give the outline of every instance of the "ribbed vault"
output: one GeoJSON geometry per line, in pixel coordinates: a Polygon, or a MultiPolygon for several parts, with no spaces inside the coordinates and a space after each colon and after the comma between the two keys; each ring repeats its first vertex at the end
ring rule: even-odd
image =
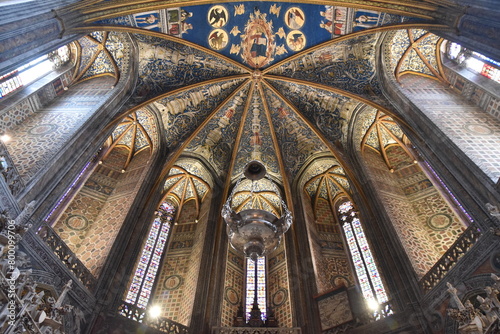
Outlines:
{"type": "MultiPolygon", "coordinates": [[[[110,32],[130,33],[137,43],[138,61],[136,105],[128,113],[149,106],[159,112],[170,157],[165,166],[163,176],[167,175],[183,152],[202,157],[226,183],[225,193],[250,159],[262,160],[273,179],[284,186],[286,196],[291,197],[290,185],[306,162],[316,154],[327,153],[340,157],[337,143],[344,142],[348,121],[344,117],[363,104],[380,111],[394,122],[400,121],[383,96],[378,79],[375,55],[380,32],[391,31],[406,36],[414,53],[426,64],[437,41],[424,29],[444,29],[430,21],[409,18],[393,10],[382,11],[366,8],[355,8],[338,5],[258,2],[226,3],[214,5],[175,6],[158,2],[158,6],[133,10],[117,10],[114,16],[106,16],[101,3],[100,16],[85,27],[74,28],[75,32],[98,30],[85,39],[91,44],[102,45],[110,32]]],[[[330,178],[328,189],[333,192],[337,178],[330,178]]],[[[411,52],[402,50],[401,64],[409,62],[403,58],[411,52]]],[[[402,73],[409,66],[397,65],[402,73]]],[[[433,57],[430,72],[436,67],[433,57]]]]}

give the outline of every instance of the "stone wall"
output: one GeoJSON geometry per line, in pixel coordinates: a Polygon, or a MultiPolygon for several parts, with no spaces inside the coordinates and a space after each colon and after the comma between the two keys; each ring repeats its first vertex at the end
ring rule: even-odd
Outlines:
{"type": "Polygon", "coordinates": [[[334,216],[336,213],[332,212],[330,205],[325,199],[319,199],[316,209],[316,213],[317,217],[314,226],[316,230],[317,245],[320,256],[316,261],[318,289],[318,293],[324,293],[338,287],[343,284],[347,286],[355,285],[355,279],[350,269],[349,262],[349,251],[344,249],[343,238],[340,226],[334,216]]]}
{"type": "Polygon", "coordinates": [[[500,119],[500,96],[499,98],[500,91],[499,84],[487,78],[464,69],[459,69],[459,73],[446,66],[443,68],[452,88],[467,100],[484,110],[484,111],[498,119],[500,119]],[[491,91],[482,87],[483,85],[488,88],[492,88],[491,91]]]}
{"type": "Polygon", "coordinates": [[[227,255],[226,268],[224,282],[224,296],[221,315],[221,326],[229,327],[233,325],[234,318],[236,317],[239,306],[243,306],[245,295],[244,285],[245,283],[245,260],[243,256],[238,253],[229,245],[227,255]]]}
{"type": "Polygon", "coordinates": [[[98,165],[55,224],[54,229],[84,264],[94,275],[98,276],[133,200],[144,178],[147,167],[146,163],[150,155],[149,149],[141,152],[133,158],[126,172],[120,172],[129,151],[124,148],[115,148],[103,165],[98,165]]]}
{"type": "Polygon", "coordinates": [[[163,312],[161,316],[188,326],[191,320],[196,292],[204,242],[208,222],[207,220],[210,200],[209,196],[202,204],[200,212],[200,217],[197,217],[196,205],[194,201],[187,201],[180,210],[180,214],[172,229],[169,244],[167,252],[164,256],[160,271],[157,276],[157,285],[153,295],[153,303],[159,305],[163,312]]]}
{"type": "Polygon", "coordinates": [[[267,289],[268,305],[273,309],[277,322],[280,327],[293,327],[292,309],[290,291],[290,278],[287,261],[285,240],[282,240],[282,242],[278,248],[268,256],[267,266],[268,264],[267,289]]]}
{"type": "MultiPolygon", "coordinates": [[[[414,269],[419,277],[423,276],[445,252],[465,229],[464,225],[441,195],[438,190],[429,179],[418,164],[411,164],[391,173],[379,154],[369,150],[364,155],[365,163],[369,166],[368,171],[372,178],[384,204],[385,209],[389,215],[401,242],[410,259],[414,269]]],[[[394,150],[391,155],[407,154],[403,152],[394,150]]],[[[397,161],[396,157],[391,157],[391,161],[397,161]]]]}
{"type": "MultiPolygon", "coordinates": [[[[495,117],[487,113],[472,102],[457,94],[452,88],[446,87],[434,80],[414,75],[406,75],[401,78],[403,86],[402,91],[438,128],[494,182],[500,178],[500,166],[498,162],[500,158],[500,152],[498,148],[498,139],[500,135],[500,121],[495,117]]],[[[497,102],[492,102],[492,108],[498,108],[497,102]]],[[[492,115],[499,112],[491,110],[492,115]]]]}
{"type": "MultiPolygon", "coordinates": [[[[3,126],[9,126],[5,133],[11,136],[11,140],[7,142],[6,146],[23,181],[27,182],[33,178],[35,174],[44,168],[68,142],[103,103],[107,98],[111,90],[112,79],[104,77],[91,80],[72,87],[65,93],[56,97],[49,103],[40,99],[38,95],[29,98],[7,112],[8,116],[4,120],[3,126]]],[[[43,89],[40,94],[46,94],[49,89],[43,89]]]]}

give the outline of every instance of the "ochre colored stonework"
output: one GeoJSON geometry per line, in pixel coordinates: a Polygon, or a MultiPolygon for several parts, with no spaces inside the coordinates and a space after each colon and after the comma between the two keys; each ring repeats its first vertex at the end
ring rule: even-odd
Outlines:
{"type": "Polygon", "coordinates": [[[159,272],[157,276],[157,285],[152,298],[153,302],[161,307],[162,311],[162,316],[188,326],[191,319],[193,310],[205,236],[207,225],[207,211],[209,207],[210,200],[202,202],[200,218],[197,224],[194,222],[196,215],[196,208],[193,201],[188,201],[180,211],[180,215],[172,228],[167,251],[165,255],[159,272]],[[172,286],[169,282],[180,280],[179,286],[172,286]]]}
{"type": "Polygon", "coordinates": [[[243,256],[237,253],[228,244],[227,261],[224,282],[224,294],[228,288],[233,288],[238,297],[238,304],[233,304],[224,296],[221,315],[221,325],[227,327],[232,326],[237,313],[238,307],[244,303],[245,293],[244,286],[245,278],[244,273],[245,269],[244,268],[245,260],[243,256]]]}
{"type": "MultiPolygon", "coordinates": [[[[179,316],[179,322],[188,325],[190,324],[194,308],[196,307],[195,302],[195,298],[197,294],[197,289],[200,273],[201,263],[203,256],[203,251],[207,245],[211,241],[206,239],[207,228],[209,228],[208,214],[210,209],[210,204],[212,200],[212,193],[209,192],[201,206],[199,222],[192,225],[197,225],[194,233],[193,245],[189,260],[189,264],[187,270],[185,280],[184,297],[179,316]]],[[[192,212],[187,211],[186,214],[192,217],[192,212]]],[[[192,206],[192,210],[194,210],[194,206],[192,206]]]]}
{"type": "Polygon", "coordinates": [[[342,236],[339,224],[336,220],[330,204],[325,200],[320,200],[316,206],[316,220],[314,226],[316,230],[314,234],[315,238],[315,261],[317,285],[319,294],[326,292],[338,287],[342,283],[348,286],[353,285],[355,281],[349,266],[348,250],[344,249],[342,236]]]}
{"type": "Polygon", "coordinates": [[[275,316],[280,327],[292,327],[293,323],[291,303],[290,286],[289,280],[294,278],[290,278],[286,257],[286,249],[285,240],[283,240],[277,250],[276,250],[268,256],[268,266],[267,289],[268,303],[274,310],[275,316]],[[278,292],[284,295],[286,292],[286,299],[282,303],[282,299],[277,297],[278,292]]]}
{"type": "Polygon", "coordinates": [[[146,163],[149,157],[149,150],[145,150],[134,157],[127,171],[123,173],[117,171],[123,158],[129,152],[123,148],[115,148],[103,165],[98,165],[64,212],[54,226],[55,230],[84,264],[97,277],[125,218],[134,197],[145,175],[146,163]]]}
{"type": "Polygon", "coordinates": [[[49,104],[58,96],[63,94],[64,90],[61,92],[59,88],[60,86],[67,87],[71,79],[71,71],[67,71],[41,89],[39,92],[30,95],[25,98],[14,106],[1,111],[0,114],[0,131],[3,133],[12,129],[21,123],[40,108],[49,104]],[[50,90],[50,94],[46,92],[50,90]]]}
{"type": "MultiPolygon", "coordinates": [[[[463,77],[454,71],[445,66],[444,71],[452,87],[457,91],[466,99],[470,101],[491,115],[500,120],[500,100],[498,97],[479,86],[475,83],[463,77]]],[[[478,79],[478,81],[486,81],[490,80],[480,76],[472,76],[478,79]]]]}
{"type": "Polygon", "coordinates": [[[391,151],[391,161],[403,161],[407,165],[391,174],[379,154],[367,150],[364,156],[366,163],[370,166],[369,173],[375,176],[376,188],[380,190],[386,209],[389,214],[402,243],[418,276],[422,277],[445,252],[465,229],[463,224],[440,194],[437,189],[427,177],[419,165],[411,163],[403,149],[391,151]],[[450,224],[445,228],[439,229],[433,228],[431,222],[436,217],[450,219],[450,224]]]}

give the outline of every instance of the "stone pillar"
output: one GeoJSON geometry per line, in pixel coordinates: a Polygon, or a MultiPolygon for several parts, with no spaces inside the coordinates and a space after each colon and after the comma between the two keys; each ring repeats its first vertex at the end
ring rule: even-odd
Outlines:
{"type": "MultiPolygon", "coordinates": [[[[478,1],[470,0],[459,1],[460,8],[456,8],[450,14],[455,17],[453,27],[455,31],[449,32],[435,32],[437,35],[453,41],[473,50],[481,53],[496,60],[500,60],[500,36],[497,31],[500,31],[500,9],[497,1],[491,0],[478,1]]],[[[445,11],[449,9],[441,9],[445,11]]]]}
{"type": "Polygon", "coordinates": [[[41,2],[28,2],[15,5],[5,6],[0,6],[0,75],[15,69],[25,63],[49,52],[60,46],[68,43],[77,37],[75,36],[63,36],[63,27],[54,10],[77,1],[73,0],[48,0],[41,2]]]}

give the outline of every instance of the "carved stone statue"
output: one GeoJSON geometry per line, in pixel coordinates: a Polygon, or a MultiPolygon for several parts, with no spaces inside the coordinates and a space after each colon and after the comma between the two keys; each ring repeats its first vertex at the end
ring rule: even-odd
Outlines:
{"type": "Polygon", "coordinates": [[[481,303],[480,305],[480,309],[484,312],[483,321],[487,327],[488,326],[491,325],[498,317],[497,313],[494,311],[492,301],[488,298],[482,298],[481,296],[477,296],[477,300],[481,303]]]}
{"type": "Polygon", "coordinates": [[[447,285],[449,294],[454,301],[458,308],[459,309],[448,309],[448,315],[459,323],[458,333],[463,334],[483,334],[483,330],[484,326],[483,320],[479,311],[475,309],[471,302],[468,299],[463,305],[458,297],[457,293],[457,289],[455,288],[448,281],[447,285]]]}
{"type": "Polygon", "coordinates": [[[494,217],[495,218],[500,220],[500,211],[497,206],[495,206],[490,203],[486,203],[486,207],[488,210],[490,215],[494,217]]]}
{"type": "Polygon", "coordinates": [[[497,295],[498,295],[499,291],[496,289],[495,289],[488,286],[484,288],[484,289],[487,295],[487,296],[491,301],[495,307],[500,308],[500,302],[497,295]]]}
{"type": "Polygon", "coordinates": [[[36,205],[36,201],[30,201],[25,207],[15,220],[16,220],[16,225],[27,229],[31,227],[32,226],[28,224],[29,220],[33,213],[36,205]]]}

